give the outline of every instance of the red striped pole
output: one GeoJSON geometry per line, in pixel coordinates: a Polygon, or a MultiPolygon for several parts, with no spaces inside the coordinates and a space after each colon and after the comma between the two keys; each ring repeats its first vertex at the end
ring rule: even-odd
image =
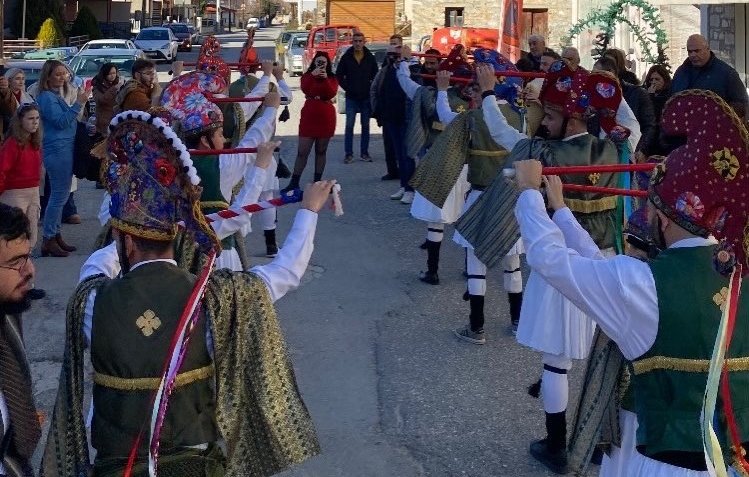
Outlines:
{"type": "Polygon", "coordinates": [[[598,193],[610,195],[616,195],[636,197],[648,197],[648,191],[644,190],[633,190],[617,188],[612,188],[587,185],[563,184],[563,189],[567,191],[598,193]]]}

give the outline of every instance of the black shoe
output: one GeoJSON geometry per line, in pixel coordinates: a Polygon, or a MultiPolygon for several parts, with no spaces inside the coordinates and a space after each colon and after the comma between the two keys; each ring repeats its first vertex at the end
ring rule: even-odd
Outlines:
{"type": "Polygon", "coordinates": [[[439,278],[437,274],[436,273],[426,272],[422,272],[420,275],[419,279],[423,282],[432,285],[439,285],[439,278]]]}
{"type": "Polygon", "coordinates": [[[266,256],[270,258],[276,257],[278,253],[278,249],[277,245],[273,244],[267,244],[266,247],[266,256]]]}
{"type": "Polygon", "coordinates": [[[43,289],[39,289],[33,288],[27,293],[27,297],[32,300],[37,300],[42,299],[46,297],[46,293],[43,289]]]}
{"type": "Polygon", "coordinates": [[[276,238],[275,229],[271,229],[273,230],[268,230],[264,231],[265,240],[266,246],[266,256],[272,258],[277,256],[278,252],[278,248],[276,238]]]}
{"type": "Polygon", "coordinates": [[[544,465],[553,472],[560,475],[564,475],[568,473],[568,463],[567,452],[565,448],[563,448],[556,450],[550,450],[549,447],[547,438],[531,443],[530,448],[530,453],[533,457],[544,465]]]}
{"type": "Polygon", "coordinates": [[[397,174],[394,175],[389,173],[384,175],[381,178],[381,180],[385,181],[392,180],[397,180],[399,179],[399,175],[397,174]]]}

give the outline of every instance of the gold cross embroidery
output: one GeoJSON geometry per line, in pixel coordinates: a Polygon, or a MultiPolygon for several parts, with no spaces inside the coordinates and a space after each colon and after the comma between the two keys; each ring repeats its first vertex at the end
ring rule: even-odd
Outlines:
{"type": "Polygon", "coordinates": [[[728,287],[723,287],[720,291],[713,296],[713,300],[715,304],[719,307],[721,311],[725,311],[724,310],[728,295],[728,287]]]}
{"type": "Polygon", "coordinates": [[[152,310],[148,309],[136,320],[136,325],[140,328],[143,334],[147,337],[152,335],[154,331],[158,329],[161,325],[161,321],[152,310]]]}
{"type": "Polygon", "coordinates": [[[591,173],[588,177],[589,182],[593,185],[596,185],[600,179],[601,175],[600,173],[591,173]]]}
{"type": "Polygon", "coordinates": [[[456,109],[456,112],[461,113],[465,112],[466,110],[465,106],[461,104],[462,105],[458,105],[456,109]]]}

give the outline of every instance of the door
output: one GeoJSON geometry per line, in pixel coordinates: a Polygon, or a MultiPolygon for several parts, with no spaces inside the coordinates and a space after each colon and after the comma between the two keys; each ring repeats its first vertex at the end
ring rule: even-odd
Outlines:
{"type": "Polygon", "coordinates": [[[541,35],[545,38],[548,38],[548,9],[523,9],[522,15],[523,21],[523,25],[521,33],[520,49],[524,51],[529,51],[528,42],[528,37],[535,34],[541,35]]]}

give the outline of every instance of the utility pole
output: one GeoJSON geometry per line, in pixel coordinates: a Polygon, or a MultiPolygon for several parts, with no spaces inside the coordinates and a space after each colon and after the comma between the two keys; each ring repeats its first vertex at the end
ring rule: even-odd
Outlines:
{"type": "Polygon", "coordinates": [[[22,13],[22,33],[21,38],[25,39],[26,37],[25,33],[26,21],[26,0],[23,0],[22,13]]]}
{"type": "Polygon", "coordinates": [[[5,68],[4,41],[4,0],[0,0],[0,70],[4,73],[5,68]]]}
{"type": "Polygon", "coordinates": [[[217,20],[216,27],[216,33],[221,33],[222,31],[221,10],[221,0],[216,0],[216,16],[217,20]]]}

